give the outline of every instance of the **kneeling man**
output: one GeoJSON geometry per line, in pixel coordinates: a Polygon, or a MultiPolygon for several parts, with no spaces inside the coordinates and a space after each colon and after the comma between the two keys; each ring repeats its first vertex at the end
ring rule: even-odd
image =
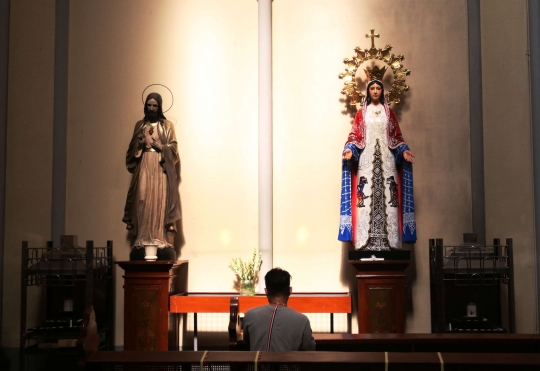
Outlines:
{"type": "Polygon", "coordinates": [[[265,292],[270,304],[248,310],[245,315],[242,325],[244,332],[244,340],[251,351],[314,351],[316,347],[309,320],[305,315],[287,307],[288,299],[292,291],[290,284],[291,275],[286,271],[279,268],[274,268],[265,275],[265,292]]]}

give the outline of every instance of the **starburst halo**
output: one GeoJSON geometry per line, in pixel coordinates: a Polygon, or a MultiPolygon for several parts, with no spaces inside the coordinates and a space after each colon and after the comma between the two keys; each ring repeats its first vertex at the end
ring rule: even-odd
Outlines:
{"type": "MultiPolygon", "coordinates": [[[[410,74],[410,70],[404,68],[402,64],[404,57],[403,55],[395,55],[391,53],[392,46],[387,44],[384,48],[375,48],[374,41],[374,37],[380,36],[374,34],[373,28],[370,35],[366,34],[366,37],[372,37],[372,46],[368,49],[362,49],[358,46],[354,50],[356,54],[353,58],[344,58],[345,72],[337,76],[344,81],[344,87],[340,92],[348,97],[348,105],[355,106],[363,104],[366,97],[363,92],[364,86],[358,87],[356,74],[359,67],[366,62],[371,62],[369,66],[364,67],[364,71],[369,75],[368,71],[372,68],[381,68],[380,64],[386,64],[392,71],[393,80],[391,84],[391,87],[385,95],[385,99],[389,104],[393,103],[398,104],[401,102],[401,95],[403,91],[407,91],[410,87],[405,83],[406,76],[410,74]]],[[[370,81],[370,77],[365,75],[364,79],[366,84],[370,81]]]]}

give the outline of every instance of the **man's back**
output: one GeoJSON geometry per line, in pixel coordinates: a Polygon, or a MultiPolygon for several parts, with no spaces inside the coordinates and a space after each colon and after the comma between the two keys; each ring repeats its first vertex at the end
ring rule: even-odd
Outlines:
{"type": "MultiPolygon", "coordinates": [[[[274,320],[271,336],[269,351],[296,351],[298,350],[315,351],[315,342],[313,338],[309,320],[305,315],[285,306],[278,305],[274,320]]],[[[244,332],[244,342],[248,344],[251,351],[265,351],[266,347],[270,323],[275,305],[270,304],[263,306],[251,309],[245,315],[242,325],[244,332]]]]}

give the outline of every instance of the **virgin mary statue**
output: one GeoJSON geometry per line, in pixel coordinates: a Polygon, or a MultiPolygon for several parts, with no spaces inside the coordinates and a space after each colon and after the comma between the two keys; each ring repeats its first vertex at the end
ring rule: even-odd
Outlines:
{"type": "Polygon", "coordinates": [[[357,113],[342,155],[342,186],[339,240],[352,242],[356,249],[382,251],[401,247],[401,242],[412,243],[416,242],[416,226],[414,214],[412,167],[414,156],[404,140],[394,111],[389,108],[384,95],[384,88],[381,80],[373,79],[368,83],[365,103],[357,113]]]}

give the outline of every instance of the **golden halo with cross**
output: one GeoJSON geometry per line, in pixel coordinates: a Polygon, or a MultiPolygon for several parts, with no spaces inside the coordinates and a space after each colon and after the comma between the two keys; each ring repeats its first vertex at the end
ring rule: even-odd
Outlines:
{"type": "MultiPolygon", "coordinates": [[[[363,63],[370,60],[380,60],[387,64],[391,69],[393,74],[393,80],[391,88],[385,95],[385,99],[389,103],[399,104],[401,100],[400,96],[403,91],[407,91],[409,88],[405,81],[406,76],[410,74],[410,70],[405,69],[402,64],[404,56],[391,54],[392,46],[387,44],[384,48],[376,49],[374,39],[381,36],[374,33],[375,29],[371,29],[371,34],[366,34],[366,38],[371,38],[371,48],[367,49],[355,48],[356,55],[352,58],[344,58],[344,64],[346,65],[345,72],[337,76],[344,81],[344,87],[340,92],[349,97],[349,105],[355,106],[363,103],[365,99],[365,95],[358,87],[356,81],[356,73],[359,66],[363,63]]],[[[369,81],[376,79],[381,80],[388,67],[380,68],[376,65],[374,68],[366,67],[365,71],[369,81]]]]}

